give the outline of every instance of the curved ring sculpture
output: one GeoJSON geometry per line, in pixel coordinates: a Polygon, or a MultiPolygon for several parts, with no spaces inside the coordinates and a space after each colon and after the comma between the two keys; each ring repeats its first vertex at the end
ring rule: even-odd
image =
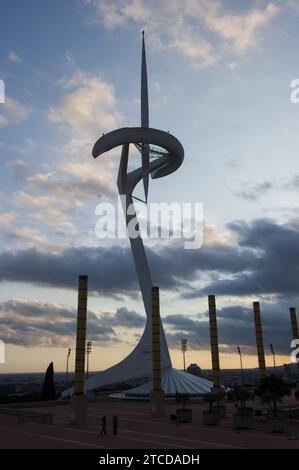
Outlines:
{"type": "MultiPolygon", "coordinates": [[[[152,178],[158,178],[169,175],[178,169],[182,164],[184,157],[184,150],[180,142],[175,137],[170,134],[160,130],[151,128],[146,128],[135,127],[131,128],[124,128],[113,131],[105,135],[98,140],[94,146],[92,153],[93,157],[96,158],[106,152],[118,146],[128,144],[149,144],[156,145],[164,149],[168,152],[150,164],[150,173],[152,173],[152,178]]],[[[140,172],[144,167],[140,167],[140,172]]]]}

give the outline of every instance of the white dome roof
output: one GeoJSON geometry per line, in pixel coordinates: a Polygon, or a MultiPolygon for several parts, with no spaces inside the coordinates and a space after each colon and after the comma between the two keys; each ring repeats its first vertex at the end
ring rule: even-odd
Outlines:
{"type": "MultiPolygon", "coordinates": [[[[214,384],[210,381],[202,378],[173,368],[167,368],[162,373],[162,389],[166,396],[175,396],[177,393],[190,395],[194,396],[203,395],[210,392],[214,384]]],[[[130,397],[147,397],[153,389],[153,382],[150,381],[142,385],[129,390],[122,394],[123,398],[130,397]]]]}

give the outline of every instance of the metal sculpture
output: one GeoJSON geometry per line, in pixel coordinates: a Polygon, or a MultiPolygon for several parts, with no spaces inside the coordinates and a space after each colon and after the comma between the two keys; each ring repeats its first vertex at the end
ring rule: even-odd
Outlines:
{"type": "MultiPolygon", "coordinates": [[[[134,236],[130,232],[130,223],[131,219],[137,219],[133,201],[134,197],[133,193],[138,183],[143,181],[145,204],[148,200],[149,178],[156,179],[169,175],[177,170],[182,164],[184,157],[184,150],[180,142],[170,133],[149,127],[149,111],[148,88],[145,41],[143,31],[142,36],[141,98],[141,127],[126,127],[105,134],[95,143],[92,154],[95,159],[112,149],[122,145],[122,149],[117,182],[118,190],[122,201],[130,243],[147,318],[144,332],[137,346],[124,360],[108,369],[92,376],[86,382],[85,390],[90,390],[98,387],[117,382],[126,381],[139,377],[148,377],[151,373],[151,304],[152,280],[138,223],[134,227],[135,231],[134,236]],[[142,163],[140,167],[132,171],[128,172],[128,165],[130,145],[134,145],[140,153],[142,163]]],[[[171,361],[163,328],[161,324],[161,369],[171,368],[171,361]]]]}

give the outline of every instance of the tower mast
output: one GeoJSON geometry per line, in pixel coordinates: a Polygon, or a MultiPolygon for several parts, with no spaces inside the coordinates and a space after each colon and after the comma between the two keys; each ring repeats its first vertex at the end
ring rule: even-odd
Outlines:
{"type": "MultiPolygon", "coordinates": [[[[149,111],[148,88],[147,67],[146,60],[144,30],[142,33],[142,53],[141,76],[141,128],[149,128],[149,111]]],[[[149,144],[144,143],[142,147],[142,160],[143,178],[143,182],[145,197],[146,203],[148,199],[149,177],[149,158],[150,148],[149,144]]]]}

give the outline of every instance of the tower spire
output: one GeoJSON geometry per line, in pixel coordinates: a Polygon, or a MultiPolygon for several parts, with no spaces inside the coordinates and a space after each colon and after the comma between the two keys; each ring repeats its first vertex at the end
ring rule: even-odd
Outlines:
{"type": "MultiPolygon", "coordinates": [[[[141,127],[149,128],[149,113],[148,90],[148,85],[147,70],[146,57],[145,44],[144,31],[142,31],[142,54],[141,77],[141,127]]],[[[146,203],[148,199],[149,175],[149,157],[150,149],[149,144],[143,144],[142,153],[143,182],[145,198],[146,203]]]]}
{"type": "Polygon", "coordinates": [[[145,33],[146,32],[142,31],[142,57],[141,80],[141,127],[149,127],[149,110],[148,93],[148,89],[147,66],[146,60],[145,39],[145,33]]]}

